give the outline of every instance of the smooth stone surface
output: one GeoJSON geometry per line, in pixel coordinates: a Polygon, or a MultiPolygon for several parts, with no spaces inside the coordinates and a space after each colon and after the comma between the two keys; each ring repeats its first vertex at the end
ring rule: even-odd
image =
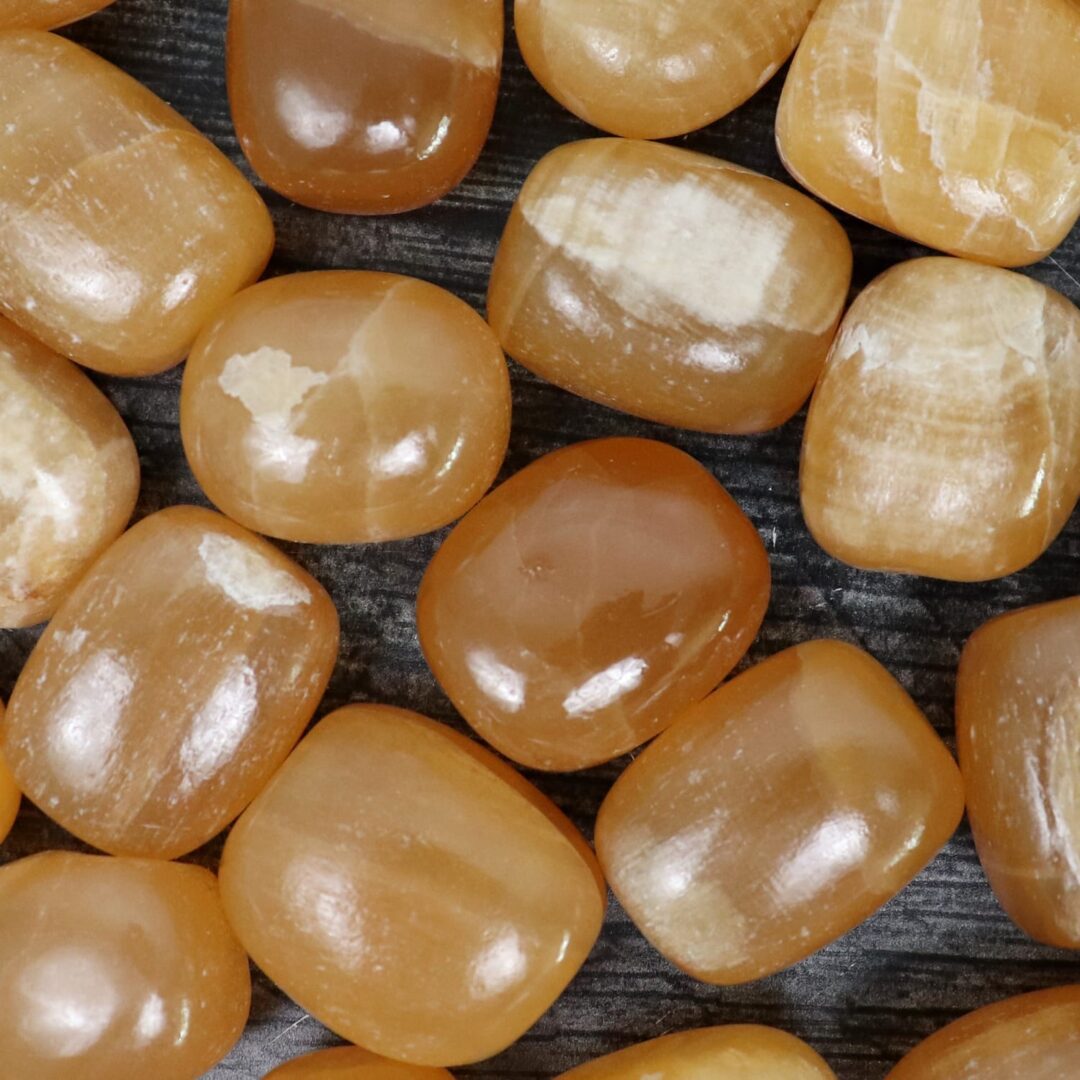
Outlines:
{"type": "Polygon", "coordinates": [[[1080,705],[1080,597],[1018,610],[990,621],[973,634],[962,653],[957,682],[957,744],[965,785],[969,818],[984,869],[1002,906],[1027,933],[1039,940],[1064,948],[1080,948],[1080,752],[1075,735],[1080,705]]]}
{"type": "Polygon", "coordinates": [[[847,296],[852,268],[852,249],[841,226],[829,213],[797,191],[768,178],[703,154],[646,142],[602,138],[565,145],[548,154],[533,170],[516,202],[497,253],[489,289],[488,316],[505,349],[527,368],[565,389],[649,420],[711,432],[745,433],[765,430],[783,423],[803,405],[819,375],[847,296]]]}
{"type": "Polygon", "coordinates": [[[962,780],[953,759],[909,696],[879,663],[856,647],[837,641],[820,640],[793,647],[746,671],[687,712],[625,771],[602,804],[596,827],[597,851],[609,882],[631,919],[664,956],[697,979],[726,986],[762,978],[796,963],[859,924],[907,884],[955,832],[963,811],[962,780]]]}
{"type": "Polygon", "coordinates": [[[108,6],[114,0],[5,0],[0,11],[0,30],[17,29],[36,29],[47,30],[74,22],[108,6]]]}
{"type": "Polygon", "coordinates": [[[957,260],[930,257],[900,264],[880,276],[857,298],[844,319],[811,404],[804,437],[801,477],[802,507],[810,531],[828,553],[852,565],[961,581],[989,580],[1017,571],[1041,555],[1065,525],[1080,494],[1080,312],[1060,294],[1024,276],[957,260]]]}
{"type": "Polygon", "coordinates": [[[818,0],[762,0],[750,6],[740,0],[563,0],[515,0],[515,29],[523,57],[538,81],[560,103],[590,124],[623,137],[658,139],[680,135],[712,123],[751,97],[791,55],[810,19],[818,0]]]}
{"type": "Polygon", "coordinates": [[[0,867],[0,1058],[5,1076],[19,1080],[196,1080],[227,1053],[242,1032],[248,1016],[251,984],[247,959],[225,921],[214,876],[201,867],[49,851],[0,867]]]}
{"type": "Polygon", "coordinates": [[[95,558],[124,529],[134,509],[140,482],[139,460],[132,438],[114,407],[75,366],[35,340],[7,320],[0,317],[0,593],[0,628],[27,627],[48,618],[95,558]]]}
{"type": "Polygon", "coordinates": [[[351,706],[333,713],[314,728],[236,825],[226,843],[221,869],[223,899],[232,924],[253,959],[296,1002],[337,1034],[384,1056],[421,1065],[458,1065],[489,1057],[512,1043],[545,1012],[583,963],[600,930],[607,895],[590,848],[553,804],[496,757],[450,729],[409,712],[380,706],[351,706]]]}
{"type": "Polygon", "coordinates": [[[198,339],[185,367],[180,424],[188,459],[204,490],[222,511],[248,527],[280,538],[317,543],[350,543],[398,539],[430,531],[457,519],[491,486],[507,449],[511,407],[508,371],[503,353],[486,323],[463,301],[427,282],[390,274],[348,271],[295,274],[265,281],[238,295],[198,339]]]}
{"type": "MultiPolygon", "coordinates": [[[[12,774],[3,759],[0,757],[0,843],[6,838],[16,820],[21,800],[21,793],[12,774]]],[[[4,705],[0,700],[0,726],[4,723],[4,705]]]]}
{"type": "Polygon", "coordinates": [[[790,67],[777,115],[777,143],[787,169],[807,188],[847,212],[942,251],[1009,267],[1037,262],[1059,245],[1080,215],[1080,49],[1080,4],[1069,0],[823,0],[790,67]]]}
{"type": "Polygon", "coordinates": [[[259,277],[273,247],[273,229],[266,207],[239,171],[182,117],[131,77],[73,42],[45,33],[12,31],[0,34],[0,133],[0,202],[5,210],[0,226],[0,306],[14,321],[54,349],[100,371],[118,375],[141,375],[164,370],[181,360],[199,330],[231,294],[259,277]]]}
{"type": "Polygon", "coordinates": [[[176,859],[218,834],[251,800],[293,747],[318,705],[337,656],[338,622],[333,603],[318,583],[280,551],[217,514],[197,507],[173,507],[142,520],[108,549],[62,605],[33,650],[13,691],[3,729],[3,752],[23,791],[48,815],[83,840],[113,854],[176,859]]]}
{"type": "Polygon", "coordinates": [[[454,1080],[446,1070],[405,1064],[388,1060],[357,1047],[338,1047],[313,1053],[286,1063],[265,1076],[265,1080],[454,1080]]]}
{"type": "Polygon", "coordinates": [[[499,86],[503,41],[503,0],[230,0],[228,47],[228,87],[236,131],[252,167],[270,187],[301,204],[338,213],[379,214],[404,212],[431,203],[458,185],[477,160],[490,130],[499,86]]]}
{"type": "Polygon", "coordinates": [[[580,443],[541,457],[486,497],[450,534],[424,574],[416,604],[420,644],[438,681],[469,724],[504,755],[533,768],[562,771],[582,768],[615,758],[658,734],[682,709],[706,696],[736,664],[754,639],[768,603],[771,572],[757,531],[720,484],[691,457],[664,443],[621,437],[580,443]]]}
{"type": "Polygon", "coordinates": [[[1080,1074],[1080,985],[1055,988],[1010,998],[975,1011],[946,1026],[917,1046],[888,1075],[887,1080],[1032,1080],[1064,1080],[1080,1074]]]}

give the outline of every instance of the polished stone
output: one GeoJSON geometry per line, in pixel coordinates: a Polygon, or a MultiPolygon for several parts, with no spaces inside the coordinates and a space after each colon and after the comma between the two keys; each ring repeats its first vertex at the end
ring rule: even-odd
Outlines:
{"type": "MultiPolygon", "coordinates": [[[[0,757],[0,843],[6,838],[16,820],[21,800],[21,793],[14,778],[3,759],[0,757]]],[[[4,717],[4,705],[0,700],[0,729],[2,729],[4,717]]]]}
{"type": "Polygon", "coordinates": [[[286,1063],[265,1076],[265,1080],[454,1080],[446,1070],[406,1064],[380,1057],[358,1047],[338,1047],[303,1056],[286,1063]]]}
{"type": "Polygon", "coordinates": [[[71,23],[94,13],[110,4],[114,0],[5,0],[0,11],[0,30],[15,29],[50,29],[71,23]]]}

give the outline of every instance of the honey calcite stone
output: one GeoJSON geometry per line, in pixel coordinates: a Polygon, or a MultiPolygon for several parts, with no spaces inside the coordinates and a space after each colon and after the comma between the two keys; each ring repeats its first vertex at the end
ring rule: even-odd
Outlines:
{"type": "Polygon", "coordinates": [[[770,581],[768,559],[756,530],[722,486],[696,461],[675,448],[646,439],[618,438],[585,442],[545,455],[486,497],[450,534],[422,579],[417,606],[420,643],[434,674],[465,720],[503,754],[527,766],[548,770],[577,770],[619,756],[659,733],[682,709],[706,696],[740,660],[757,632],[768,604],[770,581]]]}
{"type": "Polygon", "coordinates": [[[36,645],[14,688],[3,729],[2,751],[24,793],[51,817],[84,841],[113,854],[173,859],[194,849],[223,829],[253,798],[289,752],[314,713],[337,657],[338,623],[333,603],[316,581],[275,548],[217,514],[195,507],[175,507],[145,518],[110,547],[68,597],[36,645]]]}
{"type": "MultiPolygon", "coordinates": [[[[21,793],[14,778],[3,759],[0,757],[0,843],[5,839],[13,826],[17,816],[21,800],[21,793]]],[[[2,726],[4,717],[4,705],[0,700],[0,726],[2,726]]]]}
{"type": "Polygon", "coordinates": [[[74,22],[108,6],[114,0],[4,0],[0,13],[0,30],[17,29],[50,29],[74,22]]]}
{"type": "Polygon", "coordinates": [[[790,56],[806,27],[818,0],[767,0],[750,5],[738,0],[677,0],[660,4],[654,0],[515,0],[515,29],[523,57],[537,79],[554,98],[584,120],[612,134],[654,140],[680,135],[712,123],[751,97],[790,56]]]}
{"type": "Polygon", "coordinates": [[[476,162],[490,130],[499,86],[503,43],[503,0],[230,0],[228,43],[228,89],[236,131],[252,167],[271,188],[303,205],[338,213],[385,214],[406,211],[431,203],[458,185],[476,162]]]}
{"type": "Polygon", "coordinates": [[[0,195],[0,306],[12,319],[55,350],[99,371],[128,376],[162,371],[181,360],[202,325],[232,293],[259,277],[273,247],[273,229],[266,207],[239,171],[182,117],[128,75],[70,41],[43,32],[0,32],[0,195]]]}
{"type": "Polygon", "coordinates": [[[503,352],[489,327],[466,303],[432,284],[391,274],[344,271],[289,275],[261,283],[239,294],[196,342],[185,369],[181,406],[181,431],[191,467],[210,498],[231,517],[252,529],[289,540],[322,543],[351,543],[397,539],[431,531],[457,518],[476,502],[496,478],[508,444],[511,407],[509,377],[503,352]]]}
{"type": "Polygon", "coordinates": [[[264,1080],[453,1080],[451,1074],[444,1069],[419,1066],[390,1061],[357,1047],[339,1047],[306,1055],[284,1064],[266,1076],[264,1080]]]}
{"type": "Polygon", "coordinates": [[[123,531],[136,504],[140,479],[139,461],[133,440],[113,406],[74,365],[34,340],[6,319],[0,318],[0,607],[0,628],[26,627],[47,619],[96,556],[123,531]]]}
{"type": "Polygon", "coordinates": [[[381,706],[350,706],[319,722],[230,832],[221,864],[222,893],[228,916],[246,949],[262,970],[307,1011],[338,1034],[378,1054],[418,1066],[458,1065],[489,1057],[512,1043],[550,1006],[582,964],[602,926],[606,895],[595,859],[580,835],[549,801],[493,755],[462,736],[413,713],[381,706]]]}
{"type": "Polygon", "coordinates": [[[534,169],[515,204],[495,260],[488,296],[488,317],[505,349],[524,366],[569,391],[653,421],[710,432],[753,433],[783,424],[803,405],[818,377],[848,293],[852,266],[851,246],[837,220],[810,199],[777,181],[702,154],[649,142],[603,138],[566,145],[548,154],[534,169]]]}
{"type": "Polygon", "coordinates": [[[1042,554],[1064,526],[1080,494],[1080,313],[1066,298],[1028,277],[955,259],[927,258],[900,264],[879,277],[858,297],[844,319],[812,401],[804,436],[801,478],[803,512],[811,532],[827,552],[855,566],[961,581],[991,580],[1021,569],[1042,554]]]}
{"type": "Polygon", "coordinates": [[[784,164],[805,187],[847,212],[939,250],[1006,267],[1039,261],[1060,243],[1080,215],[1080,47],[1080,4],[1067,0],[824,0],[812,21],[789,71],[777,115],[777,142],[784,164]]]}
{"type": "Polygon", "coordinates": [[[195,1080],[227,1054],[242,1032],[249,1010],[251,984],[247,959],[225,921],[214,876],[202,867],[49,851],[0,867],[0,1057],[5,1077],[32,1080],[195,1080]]]}
{"type": "Polygon", "coordinates": [[[729,985],[761,978],[790,966],[852,929],[906,885],[954,833],[963,812],[962,780],[953,759],[911,699],[882,666],[861,650],[838,641],[820,640],[793,647],[746,671],[685,713],[629,766],[601,805],[596,834],[597,852],[612,889],[641,931],[665,957],[691,975],[709,983],[729,985]]]}
{"type": "Polygon", "coordinates": [[[888,1074],[887,1080],[1018,1080],[1063,1080],[1080,1074],[1080,986],[1072,985],[1016,996],[979,1009],[946,1026],[917,1046],[888,1074]]]}

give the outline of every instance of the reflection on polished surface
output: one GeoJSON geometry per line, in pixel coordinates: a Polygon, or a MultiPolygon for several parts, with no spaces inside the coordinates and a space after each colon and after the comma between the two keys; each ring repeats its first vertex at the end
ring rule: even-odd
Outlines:
{"type": "Polygon", "coordinates": [[[269,1073],[264,1080],[453,1080],[451,1074],[442,1069],[405,1064],[380,1057],[360,1048],[349,1046],[320,1051],[290,1061],[269,1073]]]}
{"type": "Polygon", "coordinates": [[[13,29],[37,29],[46,30],[68,24],[91,14],[109,5],[114,0],[4,0],[0,15],[0,30],[13,29]]]}

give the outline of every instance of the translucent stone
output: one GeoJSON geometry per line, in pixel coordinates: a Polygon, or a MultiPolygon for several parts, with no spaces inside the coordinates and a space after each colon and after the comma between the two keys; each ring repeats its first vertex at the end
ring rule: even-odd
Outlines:
{"type": "Polygon", "coordinates": [[[432,284],[391,274],[347,271],[300,274],[274,278],[240,293],[197,341],[185,369],[180,422],[188,458],[204,490],[223,511],[250,528],[282,538],[317,543],[351,543],[402,538],[430,531],[454,520],[477,501],[494,480],[507,449],[511,404],[507,367],[500,346],[485,322],[467,304],[432,284]]]}
{"type": "Polygon", "coordinates": [[[453,530],[428,568],[420,588],[417,611],[420,643],[434,674],[463,717],[503,754],[527,766],[550,770],[579,769],[615,758],[658,734],[682,709],[706,696],[740,660],[758,630],[768,603],[770,575],[767,555],[755,529],[721,485],[693,459],[671,446],[643,439],[619,438],[582,443],[545,455],[495,490],[453,530]]]}
{"type": "Polygon", "coordinates": [[[174,858],[193,850],[224,828],[254,797],[293,747],[319,703],[337,655],[338,623],[334,605],[319,584],[275,548],[217,514],[195,507],[174,507],[142,520],[108,549],[63,604],[34,649],[13,691],[3,732],[3,752],[24,793],[46,813],[83,840],[113,854],[174,858]]]}
{"type": "Polygon", "coordinates": [[[953,759],[911,699],[882,666],[862,651],[842,642],[822,640],[793,647],[746,671],[691,709],[628,767],[602,804],[596,828],[597,851],[611,886],[634,923],[665,957],[698,979],[723,986],[759,979],[796,963],[859,924],[909,882],[953,834],[963,813],[962,781],[953,759]]]}
{"type": "Polygon", "coordinates": [[[255,171],[275,190],[301,204],[332,212],[367,214],[402,212],[431,203],[456,186],[472,168],[488,136],[498,91],[503,41],[503,0],[249,0],[230,0],[228,83],[234,121],[241,144],[255,171]]]}
{"type": "Polygon", "coordinates": [[[756,432],[782,424],[803,405],[819,374],[849,290],[853,254],[843,229],[828,212],[791,187],[708,156],[648,142],[602,138],[566,145],[547,155],[531,173],[513,209],[494,264],[488,299],[489,320],[507,351],[528,369],[570,391],[650,420],[711,432],[756,432]]]}
{"type": "Polygon", "coordinates": [[[297,1058],[279,1067],[266,1076],[264,1080],[454,1080],[446,1070],[393,1062],[357,1047],[338,1047],[297,1058]]]}
{"type": "Polygon", "coordinates": [[[17,29],[50,29],[77,21],[109,5],[114,0],[4,0],[0,16],[0,30],[17,29]]]}
{"type": "Polygon", "coordinates": [[[95,557],[123,531],[135,506],[139,488],[139,460],[131,437],[113,406],[74,365],[36,341],[8,321],[0,317],[0,595],[0,628],[29,626],[48,618],[95,557]]]}
{"type": "MultiPolygon", "coordinates": [[[[21,799],[21,794],[15,780],[3,759],[0,757],[0,843],[4,840],[10,831],[17,817],[21,799]]],[[[0,728],[2,728],[4,717],[4,704],[0,700],[0,728]]]]}
{"type": "Polygon", "coordinates": [[[304,1009],[341,1036],[386,1057],[421,1065],[457,1065],[492,1056],[518,1038],[554,1001],[584,961],[601,928],[606,896],[594,857],[582,838],[551,803],[498,759],[451,729],[399,709],[353,705],[330,715],[312,730],[235,826],[227,840],[221,868],[222,895],[231,923],[258,966],[304,1009]]]}
{"type": "Polygon", "coordinates": [[[777,144],[786,167],[807,188],[847,212],[932,247],[988,263],[1009,266],[1034,263],[1058,246],[1080,215],[1080,78],[1080,4],[1069,0],[824,0],[810,24],[787,77],[777,117],[777,144]]]}
{"type": "Polygon", "coordinates": [[[741,0],[677,0],[665,3],[647,0],[515,0],[515,30],[524,59],[540,83],[560,103],[590,124],[617,135],[650,139],[668,138],[700,128],[722,117],[752,96],[788,59],[804,31],[818,0],[760,0],[750,6],[741,0]]]}
{"type": "Polygon", "coordinates": [[[1080,312],[1060,294],[1022,275],[952,259],[931,258],[902,263],[877,278],[856,300],[845,317],[812,402],[805,431],[801,477],[803,510],[811,532],[828,553],[855,566],[962,581],[987,580],[1012,573],[1036,559],[1063,528],[1080,494],[1080,312]]]}
{"type": "Polygon", "coordinates": [[[0,201],[6,210],[0,223],[0,305],[13,320],[57,351],[97,370],[119,375],[141,375],[169,368],[183,357],[201,326],[232,293],[259,277],[273,246],[273,228],[266,208],[240,172],[190,124],[134,79],[76,44],[48,33],[12,31],[0,34],[0,134],[0,201]]]}
{"type": "Polygon", "coordinates": [[[0,1058],[5,1078],[28,1080],[194,1080],[224,1057],[239,1037],[248,1016],[251,988],[248,961],[225,921],[214,876],[204,868],[161,862],[111,858],[49,851],[0,867],[0,1058]]]}

